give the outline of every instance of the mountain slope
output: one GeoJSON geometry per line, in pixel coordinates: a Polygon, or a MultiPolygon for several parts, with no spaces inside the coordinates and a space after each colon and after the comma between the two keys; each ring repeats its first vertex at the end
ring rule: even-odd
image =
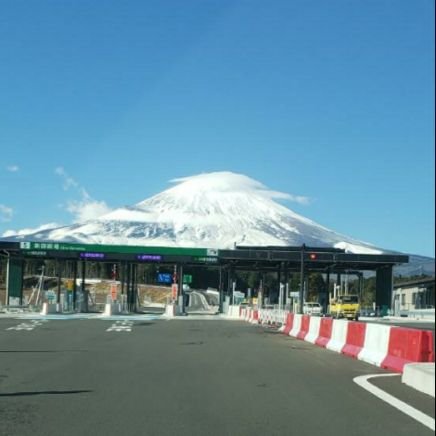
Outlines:
{"type": "MultiPolygon", "coordinates": [[[[298,246],[304,243],[309,246],[336,247],[354,253],[378,254],[391,251],[378,248],[372,245],[332,231],[311,220],[297,214],[275,201],[275,199],[293,198],[286,194],[269,190],[260,183],[246,176],[229,172],[215,172],[175,180],[176,185],[150,198],[131,206],[119,208],[94,220],[80,224],[41,231],[24,236],[26,240],[51,240],[90,243],[133,245],[201,247],[208,248],[231,248],[237,245],[261,245],[298,246]]],[[[296,197],[299,202],[305,198],[296,197]]]]}
{"type": "Polygon", "coordinates": [[[34,233],[31,238],[70,241],[117,244],[188,246],[195,246],[219,248],[230,248],[235,245],[300,245],[304,243],[313,246],[333,246],[338,244],[353,251],[361,252],[382,253],[377,248],[370,245],[339,234],[297,214],[276,202],[273,198],[286,198],[285,194],[269,191],[261,184],[245,176],[226,172],[205,174],[178,180],[177,185],[163,192],[132,206],[117,209],[97,219],[80,224],[34,233]]]}

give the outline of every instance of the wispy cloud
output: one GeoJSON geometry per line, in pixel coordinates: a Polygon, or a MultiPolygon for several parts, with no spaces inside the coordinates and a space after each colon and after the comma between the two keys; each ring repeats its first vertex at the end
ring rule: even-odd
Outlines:
{"type": "Polygon", "coordinates": [[[13,209],[3,204],[0,204],[0,219],[2,222],[6,222],[11,221],[11,220],[13,216],[13,209]]]}
{"type": "Polygon", "coordinates": [[[67,200],[66,203],[60,206],[73,215],[73,223],[79,223],[94,219],[95,219],[111,211],[108,205],[103,201],[97,200],[91,197],[91,196],[84,187],[79,184],[62,166],[55,168],[55,174],[61,177],[63,181],[63,189],[66,191],[72,188],[82,197],[78,200],[67,200]]]}
{"type": "Polygon", "coordinates": [[[66,191],[72,187],[76,188],[80,186],[79,185],[78,182],[67,173],[64,168],[60,166],[55,169],[55,174],[59,176],[63,179],[63,189],[66,191]]]}
{"type": "Polygon", "coordinates": [[[6,167],[6,170],[10,172],[18,172],[20,169],[18,165],[10,165],[6,167]]]}

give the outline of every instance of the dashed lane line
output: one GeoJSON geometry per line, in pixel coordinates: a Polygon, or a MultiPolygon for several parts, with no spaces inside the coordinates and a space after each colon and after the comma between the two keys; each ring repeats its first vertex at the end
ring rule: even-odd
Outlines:
{"type": "Polygon", "coordinates": [[[355,377],[353,381],[360,386],[382,400],[424,425],[434,431],[435,431],[435,419],[427,415],[415,408],[391,395],[379,388],[369,383],[368,379],[374,378],[392,376],[399,376],[399,374],[374,374],[370,375],[367,375],[355,377]]]}

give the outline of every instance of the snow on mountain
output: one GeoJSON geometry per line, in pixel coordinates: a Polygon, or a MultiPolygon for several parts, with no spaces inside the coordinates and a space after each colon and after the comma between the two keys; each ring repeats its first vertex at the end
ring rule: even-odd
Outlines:
{"type": "Polygon", "coordinates": [[[304,243],[309,246],[342,248],[351,253],[379,254],[391,251],[378,248],[370,244],[342,235],[298,214],[278,203],[274,199],[288,199],[302,203],[307,202],[306,197],[300,197],[269,190],[262,184],[244,175],[227,172],[213,172],[174,180],[174,186],[133,206],[128,206],[116,209],[96,219],[73,225],[40,231],[25,235],[25,240],[48,240],[105,244],[200,247],[209,248],[232,248],[236,245],[243,246],[255,245],[298,246],[304,243]]]}

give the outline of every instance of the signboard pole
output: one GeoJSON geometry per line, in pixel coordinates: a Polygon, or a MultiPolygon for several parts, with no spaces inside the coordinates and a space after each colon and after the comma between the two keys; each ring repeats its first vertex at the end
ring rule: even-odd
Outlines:
{"type": "Polygon", "coordinates": [[[75,261],[73,261],[73,289],[72,287],[73,295],[73,310],[76,310],[77,304],[77,262],[75,261]]]}
{"type": "Polygon", "coordinates": [[[182,314],[185,312],[184,296],[183,289],[183,265],[181,264],[179,264],[179,275],[178,286],[179,302],[180,310],[182,314]]]}
{"type": "Polygon", "coordinates": [[[82,260],[82,271],[81,290],[81,300],[80,309],[81,313],[82,311],[87,312],[87,302],[86,287],[85,283],[86,279],[86,262],[82,260]]]}
{"type": "Polygon", "coordinates": [[[305,244],[303,244],[301,248],[301,260],[300,258],[301,263],[300,268],[300,280],[299,301],[299,308],[298,313],[301,314],[303,313],[304,293],[304,284],[305,280],[304,271],[304,262],[305,248],[305,244]]]}
{"type": "Polygon", "coordinates": [[[56,262],[56,266],[57,284],[57,298],[56,300],[57,304],[60,304],[61,286],[61,272],[60,263],[58,259],[56,262]]]}

